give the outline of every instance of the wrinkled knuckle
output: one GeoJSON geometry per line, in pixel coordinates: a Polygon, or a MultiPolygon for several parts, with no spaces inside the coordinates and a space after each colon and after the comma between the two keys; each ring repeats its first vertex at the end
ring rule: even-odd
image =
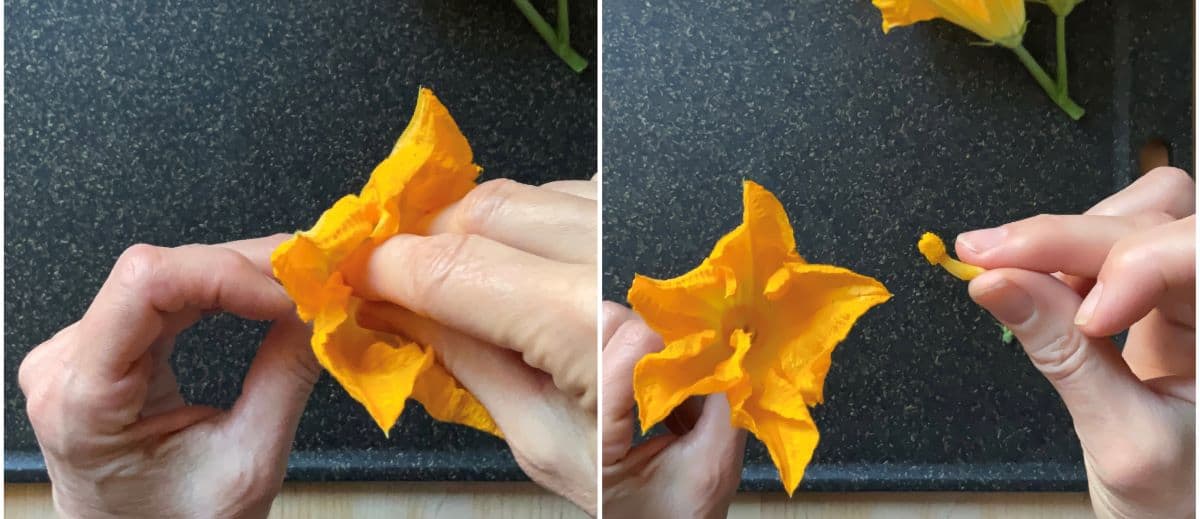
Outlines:
{"type": "Polygon", "coordinates": [[[151,245],[143,244],[136,244],[126,249],[118,259],[114,268],[114,278],[123,285],[135,291],[142,291],[149,290],[154,285],[162,259],[162,249],[151,245]]]}
{"type": "Polygon", "coordinates": [[[489,227],[491,223],[502,211],[520,185],[516,182],[508,179],[496,179],[481,184],[474,189],[464,198],[459,207],[458,218],[460,228],[466,233],[478,233],[489,227]]]}
{"type": "Polygon", "coordinates": [[[1086,338],[1072,325],[1068,331],[1059,335],[1040,347],[1030,351],[1030,356],[1036,366],[1050,381],[1060,383],[1068,383],[1074,380],[1077,376],[1084,364],[1086,354],[1085,350],[1086,338]]]}
{"type": "Polygon", "coordinates": [[[731,476],[735,474],[740,476],[740,471],[729,472],[717,464],[711,464],[712,466],[699,469],[692,472],[691,485],[692,501],[698,503],[708,502],[714,500],[720,500],[734,491],[736,484],[731,476]]]}
{"type": "Polygon", "coordinates": [[[253,267],[253,263],[243,255],[237,252],[221,247],[208,246],[206,252],[212,253],[207,260],[210,270],[216,272],[235,272],[253,267]]]}
{"type": "Polygon", "coordinates": [[[46,364],[53,358],[52,350],[58,342],[60,334],[35,348],[23,359],[18,369],[18,384],[26,400],[26,411],[34,428],[41,428],[56,406],[51,400],[57,392],[51,390],[58,379],[60,370],[56,370],[46,364]]]}
{"type": "Polygon", "coordinates": [[[583,384],[583,390],[579,392],[576,400],[579,407],[584,410],[590,412],[594,412],[597,407],[597,391],[594,385],[590,384],[583,384]]]}
{"type": "Polygon", "coordinates": [[[36,430],[45,430],[48,425],[48,420],[54,410],[54,406],[49,401],[48,395],[44,392],[33,391],[25,390],[26,395],[25,410],[31,426],[36,430]]]}
{"type": "Polygon", "coordinates": [[[533,480],[544,484],[562,479],[566,475],[559,465],[559,457],[552,446],[553,442],[533,442],[530,449],[523,448],[519,450],[514,449],[514,458],[523,471],[533,480]]]}
{"type": "Polygon", "coordinates": [[[642,321],[637,319],[630,319],[621,325],[618,333],[614,333],[614,337],[620,336],[620,340],[613,344],[617,349],[617,351],[622,351],[628,349],[637,349],[646,345],[658,345],[660,350],[662,345],[662,340],[657,333],[642,321]]]}
{"type": "Polygon", "coordinates": [[[42,380],[43,374],[42,364],[45,350],[45,343],[31,350],[22,361],[18,369],[18,385],[28,399],[31,395],[35,382],[42,380]]]}
{"type": "Polygon", "coordinates": [[[415,301],[431,301],[461,267],[476,237],[465,234],[440,234],[425,238],[416,244],[413,261],[421,268],[412,269],[411,284],[411,292],[415,301]]]}
{"type": "Polygon", "coordinates": [[[227,481],[229,486],[229,495],[234,498],[234,502],[242,503],[244,508],[254,508],[256,504],[274,499],[282,489],[282,478],[273,478],[268,474],[264,474],[262,469],[257,466],[262,463],[271,464],[274,460],[263,460],[253,464],[242,464],[234,470],[227,481]]]}

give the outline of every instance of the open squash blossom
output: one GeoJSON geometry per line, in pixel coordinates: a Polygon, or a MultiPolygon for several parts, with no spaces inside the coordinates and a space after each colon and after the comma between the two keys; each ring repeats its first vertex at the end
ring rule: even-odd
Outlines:
{"type": "Polygon", "coordinates": [[[950,274],[964,281],[969,281],[983,273],[985,269],[956,260],[949,256],[945,245],[941,238],[935,234],[927,232],[922,235],[918,243],[918,249],[931,265],[940,265],[950,274]]]}
{"type": "Polygon", "coordinates": [[[481,168],[473,163],[471,148],[446,109],[428,89],[421,88],[413,117],[386,159],[375,168],[360,195],[346,195],[323,213],[312,229],[297,233],[272,253],[273,271],[297,306],[299,317],[313,324],[312,347],[318,361],[367,411],[387,436],[411,396],[422,404],[434,419],[463,424],[499,436],[500,432],[485,408],[442,366],[432,349],[392,332],[399,328],[388,324],[401,318],[408,311],[387,303],[365,300],[358,296],[348,280],[363,278],[367,260],[376,246],[398,233],[423,233],[434,215],[472,190],[481,168]]]}
{"type": "Polygon", "coordinates": [[[632,306],[664,340],[665,349],[640,359],[634,370],[634,387],[643,433],[663,419],[689,396],[724,392],[730,405],[733,425],[748,430],[765,443],[789,495],[798,487],[820,436],[807,407],[823,402],[823,387],[834,347],[845,338],[857,319],[869,309],[889,299],[892,295],[876,280],[837,266],[808,264],[797,253],[791,224],[780,202],[762,186],[746,180],[743,187],[743,223],[718,241],[708,258],[692,271],[671,280],[655,280],[637,274],[627,297],[632,306]]]}
{"type": "Polygon", "coordinates": [[[920,22],[940,18],[965,28],[989,42],[1012,48],[1020,45],[1025,31],[1026,19],[1024,0],[873,0],[873,4],[879,9],[883,17],[883,29],[885,33],[896,27],[909,25],[920,22]]]}

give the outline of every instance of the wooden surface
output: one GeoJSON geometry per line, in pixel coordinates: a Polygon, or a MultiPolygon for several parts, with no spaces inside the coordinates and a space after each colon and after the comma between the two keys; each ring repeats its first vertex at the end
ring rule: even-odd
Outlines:
{"type": "MultiPolygon", "coordinates": [[[[587,517],[569,503],[530,484],[346,483],[302,484],[287,484],[272,510],[271,518],[462,518],[473,517],[505,519],[530,518],[542,519],[587,517]]],[[[868,518],[909,519],[940,518],[1068,519],[1093,517],[1086,494],[1074,493],[801,493],[792,499],[774,494],[740,494],[728,514],[732,519],[868,518]]],[[[5,484],[4,517],[11,519],[39,518],[52,516],[48,485],[5,484]]]]}

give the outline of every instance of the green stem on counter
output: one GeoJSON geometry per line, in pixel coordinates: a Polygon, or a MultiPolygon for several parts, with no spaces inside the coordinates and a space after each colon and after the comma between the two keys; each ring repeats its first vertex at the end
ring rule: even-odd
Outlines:
{"type": "Polygon", "coordinates": [[[559,0],[558,27],[557,32],[541,15],[531,4],[529,0],[513,0],[514,3],[535,29],[542,38],[559,57],[575,72],[579,73],[587,67],[588,62],[571,48],[569,43],[568,13],[564,5],[568,0],[559,0]]]}
{"type": "Polygon", "coordinates": [[[1021,44],[1011,49],[1051,99],[1070,117],[1074,120],[1078,120],[1084,115],[1085,111],[1065,94],[1060,94],[1054,81],[1021,44]]]}
{"type": "Polygon", "coordinates": [[[558,39],[561,44],[569,44],[569,0],[559,0],[558,3],[557,15],[558,23],[558,39]]]}
{"type": "Polygon", "coordinates": [[[1065,26],[1066,14],[1056,14],[1056,47],[1057,53],[1056,60],[1057,90],[1060,96],[1067,97],[1069,89],[1068,84],[1068,69],[1066,51],[1065,35],[1066,31],[1065,26]]]}

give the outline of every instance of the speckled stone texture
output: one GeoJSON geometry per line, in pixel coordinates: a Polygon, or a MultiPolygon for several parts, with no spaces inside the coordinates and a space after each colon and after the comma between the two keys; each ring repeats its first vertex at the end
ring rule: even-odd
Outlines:
{"type": "MultiPolygon", "coordinates": [[[[31,348],[80,317],[120,252],[137,241],[163,245],[222,241],[306,228],[338,197],[360,189],[374,165],[386,156],[411,114],[419,85],[430,86],[449,109],[472,144],[485,178],[507,177],[530,183],[591,176],[596,170],[596,74],[594,66],[577,76],[551,52],[510,2],[434,1],[402,2],[236,2],[43,3],[6,1],[5,270],[5,481],[44,480],[45,475],[15,378],[19,363],[31,348]]],[[[433,423],[416,403],[411,404],[388,440],[348,395],[325,375],[317,386],[301,423],[289,474],[294,479],[504,480],[524,477],[501,441],[460,426],[433,423]]],[[[174,360],[189,401],[228,407],[239,393],[241,380],[266,326],[225,316],[208,319],[180,338],[174,360]]],[[[573,1],[573,45],[592,62],[596,61],[595,6],[573,1]]]]}
{"type": "MultiPolygon", "coordinates": [[[[1192,169],[1192,4],[1181,1],[1130,2],[1087,0],[1068,18],[1072,95],[1089,113],[1074,123],[1051,103],[1009,50],[967,45],[974,36],[942,21],[881,33],[879,13],[866,1],[739,2],[735,1],[646,3],[632,0],[606,0],[604,8],[604,297],[622,302],[634,272],[662,278],[685,273],[707,255],[715,241],[741,221],[741,179],[754,179],[778,195],[792,218],[801,255],[813,262],[841,265],[882,280],[896,296],[867,314],[835,353],[825,388],[826,402],[813,411],[823,437],[801,488],[809,490],[1076,490],[1086,488],[1080,450],[1065,408],[1016,343],[1003,345],[996,321],[970,302],[963,283],[929,266],[914,247],[922,231],[933,230],[952,240],[957,233],[1042,213],[1077,213],[1131,181],[1138,145],[1157,136],[1171,143],[1174,164],[1192,169]]],[[[742,488],[777,492],[782,487],[762,444],[752,439],[747,454],[742,488]]],[[[1045,7],[1031,4],[1027,48],[1044,63],[1053,62],[1053,20],[1045,7]]]]}

